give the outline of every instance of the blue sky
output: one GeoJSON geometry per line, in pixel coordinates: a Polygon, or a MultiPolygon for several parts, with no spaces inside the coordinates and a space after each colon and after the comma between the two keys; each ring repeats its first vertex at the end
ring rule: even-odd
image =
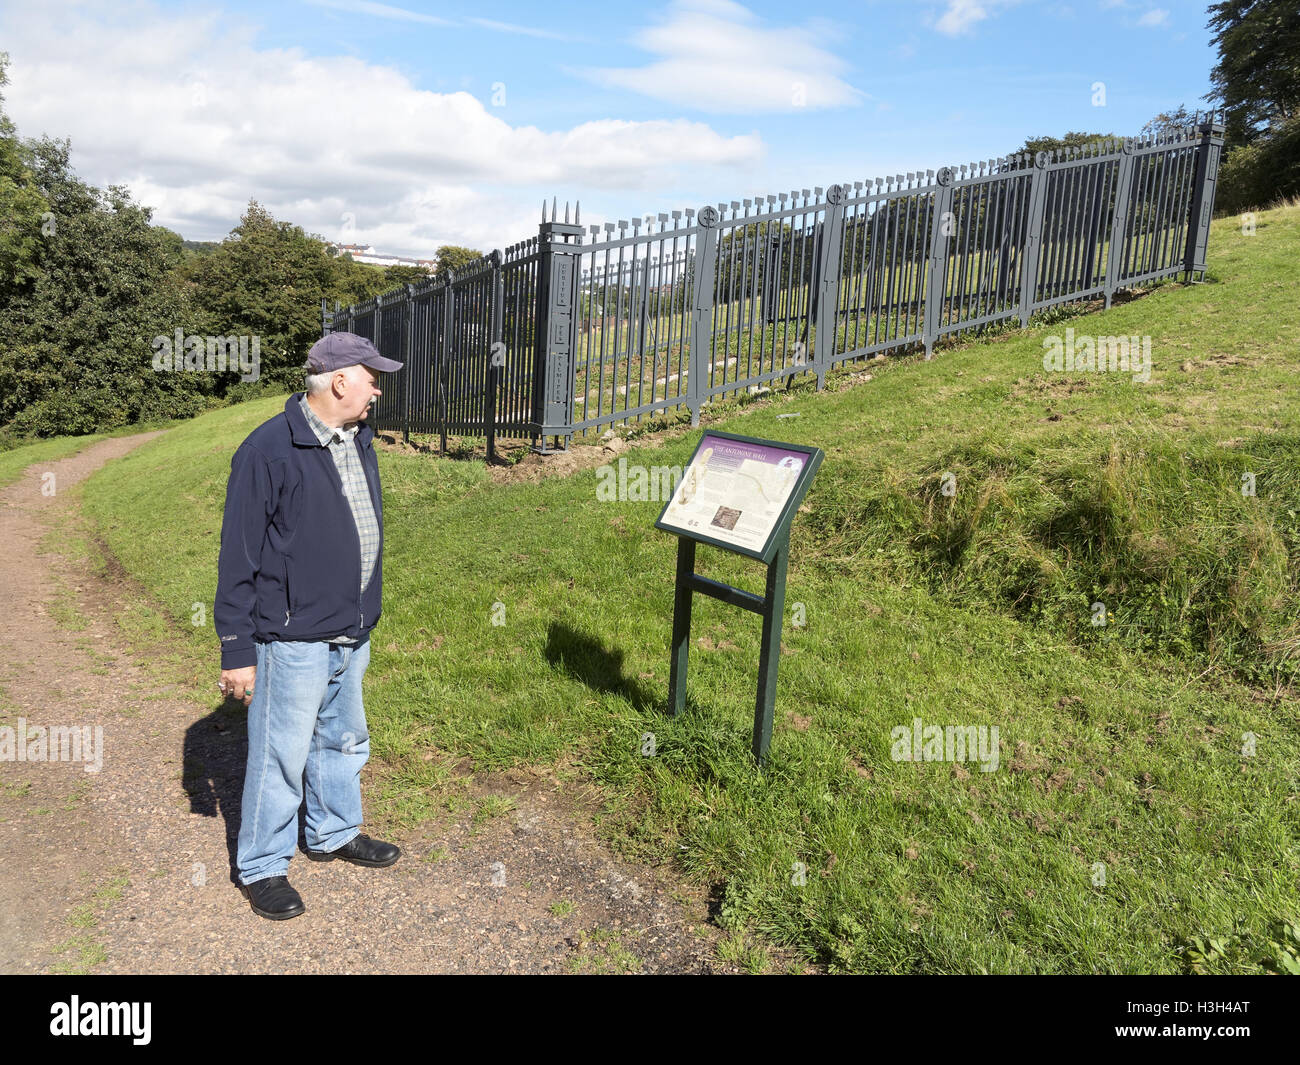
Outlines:
{"type": "Polygon", "coordinates": [[[679,0],[658,4],[393,3],[329,0],[277,3],[46,2],[0,4],[0,49],[11,53],[6,106],[23,135],[68,136],[77,172],[96,185],[125,184],[165,224],[192,239],[222,239],[251,198],[310,232],[410,255],[431,255],[441,243],[491,250],[535,234],[542,198],[581,200],[584,224],[1004,155],[1030,136],[1080,130],[1133,135],[1154,114],[1180,105],[1202,109],[1213,62],[1205,3],[1180,0],[827,0],[814,6],[723,0],[679,0]]]}

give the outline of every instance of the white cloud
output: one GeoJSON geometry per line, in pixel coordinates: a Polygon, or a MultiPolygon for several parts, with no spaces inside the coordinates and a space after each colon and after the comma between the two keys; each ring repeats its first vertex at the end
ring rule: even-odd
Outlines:
{"type": "Polygon", "coordinates": [[[958,36],[966,32],[978,23],[992,17],[999,9],[1013,5],[1020,0],[946,0],[945,10],[934,23],[936,30],[950,36],[958,36]]]}
{"type": "Polygon", "coordinates": [[[126,183],[140,201],[155,208],[154,220],[195,239],[220,239],[234,225],[251,197],[280,217],[337,240],[349,215],[356,224],[351,237],[399,254],[428,254],[444,242],[488,249],[535,235],[542,195],[659,190],[680,176],[718,168],[749,174],[765,153],[759,135],[724,136],[704,123],[675,119],[640,121],[597,119],[554,131],[509,123],[507,111],[491,107],[465,92],[438,93],[419,89],[398,71],[353,57],[317,57],[295,49],[258,48],[253,30],[214,10],[164,11],[143,0],[123,6],[48,3],[0,16],[0,38],[11,57],[5,105],[23,136],[70,136],[77,173],[94,184],[126,183]]]}
{"type": "Polygon", "coordinates": [[[1156,27],[1168,24],[1169,11],[1165,9],[1157,8],[1146,12],[1137,19],[1139,26],[1148,27],[1156,27]]]}
{"type": "Polygon", "coordinates": [[[838,32],[834,24],[814,19],[806,28],[767,25],[745,7],[730,0],[673,0],[665,21],[637,32],[631,42],[659,58],[645,66],[629,68],[584,68],[573,71],[601,85],[632,91],[655,99],[715,113],[795,112],[861,104],[869,95],[847,83],[838,75],[849,65],[822,45],[838,32]]]}

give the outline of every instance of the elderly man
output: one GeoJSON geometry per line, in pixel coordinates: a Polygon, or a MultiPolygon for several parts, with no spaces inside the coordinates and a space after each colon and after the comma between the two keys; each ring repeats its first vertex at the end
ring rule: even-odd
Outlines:
{"type": "Polygon", "coordinates": [[[365,866],[389,867],[401,856],[398,848],[361,834],[360,772],[370,753],[362,699],[362,680],[370,654],[369,634],[381,613],[382,504],[372,429],[364,422],[371,400],[379,395],[376,373],[396,371],[404,364],[383,357],[368,340],[352,334],[335,332],[315,343],[308,354],[307,392],[291,395],[283,412],[252,431],[232,458],[223,522],[214,620],[221,643],[221,691],[248,706],[248,754],[237,851],[237,876],[255,914],[279,921],[301,915],[306,907],[286,876],[297,842],[297,814],[306,790],[306,840],[309,857],[320,860],[340,858],[365,866]]]}

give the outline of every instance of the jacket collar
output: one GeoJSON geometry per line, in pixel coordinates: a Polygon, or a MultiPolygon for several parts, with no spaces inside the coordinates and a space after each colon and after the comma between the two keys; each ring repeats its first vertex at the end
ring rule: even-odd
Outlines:
{"type": "MultiPolygon", "coordinates": [[[[285,415],[290,426],[292,442],[297,446],[316,447],[324,447],[308,422],[301,409],[300,403],[305,393],[300,391],[291,395],[285,404],[285,415]]],[[[362,447],[370,447],[374,431],[366,418],[359,422],[356,438],[357,444],[362,447]]]]}

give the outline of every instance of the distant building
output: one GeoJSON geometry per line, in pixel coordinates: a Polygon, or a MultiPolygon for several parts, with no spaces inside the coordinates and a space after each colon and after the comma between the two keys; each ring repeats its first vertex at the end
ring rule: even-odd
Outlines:
{"type": "Polygon", "coordinates": [[[418,258],[390,255],[377,252],[372,245],[347,244],[327,242],[327,246],[335,250],[338,255],[348,254],[356,262],[381,266],[408,266],[420,268],[432,273],[436,271],[437,265],[435,259],[418,258]]]}

